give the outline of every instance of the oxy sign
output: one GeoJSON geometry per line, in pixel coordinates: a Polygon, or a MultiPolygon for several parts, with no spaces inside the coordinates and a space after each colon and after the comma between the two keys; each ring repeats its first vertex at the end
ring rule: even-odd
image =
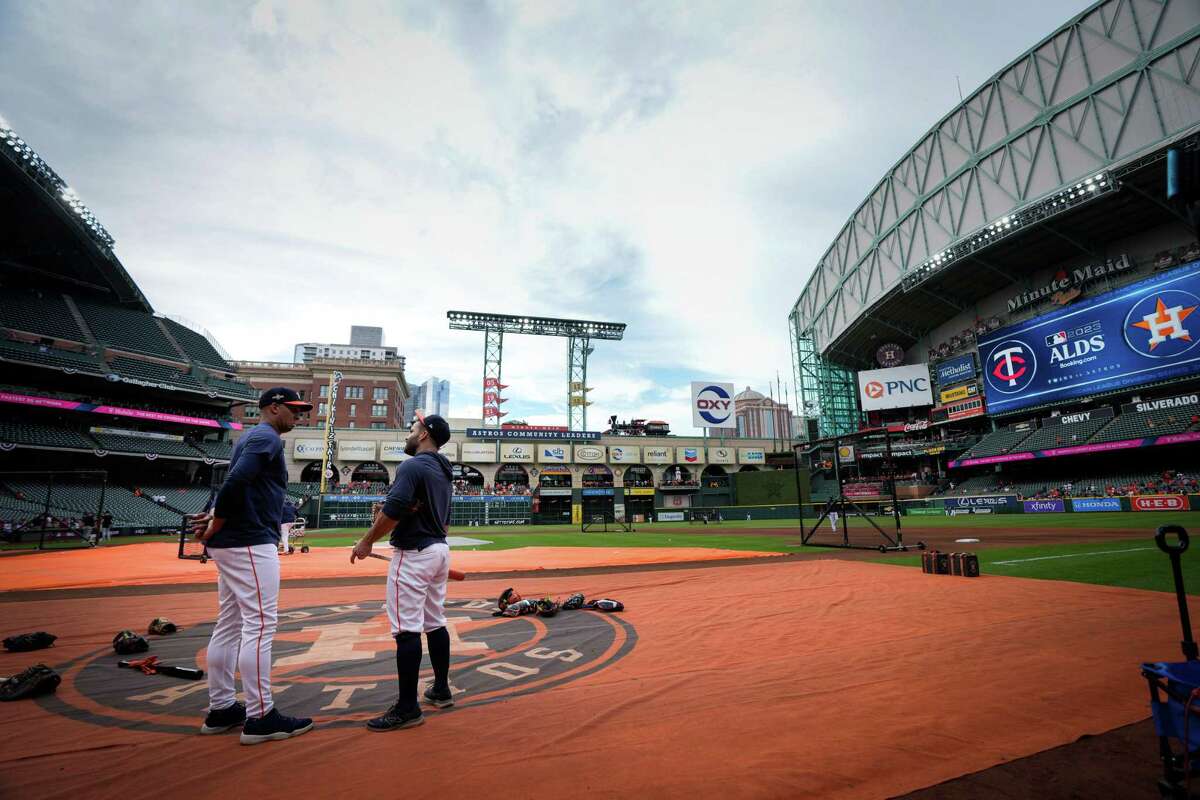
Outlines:
{"type": "Polygon", "coordinates": [[[884,369],[858,372],[858,383],[861,406],[864,411],[878,410],[926,405],[933,405],[933,400],[927,363],[884,369]]]}
{"type": "Polygon", "coordinates": [[[691,384],[691,400],[693,424],[696,427],[721,428],[737,428],[734,410],[734,385],[730,383],[714,383],[694,380],[691,384]]]}

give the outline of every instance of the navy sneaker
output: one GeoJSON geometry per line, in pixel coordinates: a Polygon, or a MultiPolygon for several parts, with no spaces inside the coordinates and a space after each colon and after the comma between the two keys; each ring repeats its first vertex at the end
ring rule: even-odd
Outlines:
{"type": "Polygon", "coordinates": [[[419,706],[407,711],[401,711],[398,702],[381,716],[367,721],[367,728],[371,731],[382,732],[418,726],[424,723],[424,718],[419,706]]]}
{"type": "Polygon", "coordinates": [[[309,718],[294,718],[283,715],[276,708],[272,708],[264,717],[246,719],[240,739],[242,745],[252,745],[274,740],[281,740],[300,735],[307,732],[313,728],[313,721],[309,718]]]}
{"type": "Polygon", "coordinates": [[[219,734],[244,724],[246,720],[246,710],[243,704],[235,701],[232,705],[222,709],[210,710],[200,730],[200,734],[207,735],[219,734]]]}
{"type": "Polygon", "coordinates": [[[423,702],[437,708],[446,708],[454,705],[452,694],[449,690],[442,692],[437,692],[432,684],[423,692],[423,702]]]}

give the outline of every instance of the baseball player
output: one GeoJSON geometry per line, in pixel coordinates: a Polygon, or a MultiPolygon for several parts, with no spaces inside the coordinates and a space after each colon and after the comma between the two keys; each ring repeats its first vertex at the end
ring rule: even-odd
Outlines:
{"type": "Polygon", "coordinates": [[[296,519],[296,508],[290,501],[285,499],[282,510],[282,519],[280,527],[280,535],[281,539],[279,552],[282,556],[291,552],[289,548],[289,539],[291,531],[296,519]]]}
{"type": "Polygon", "coordinates": [[[386,604],[392,634],[397,642],[398,701],[382,715],[367,722],[370,731],[388,731],[420,725],[424,720],[418,701],[417,688],[422,656],[421,632],[426,638],[435,679],[422,695],[425,702],[440,709],[454,704],[449,685],[450,636],[445,626],[444,604],[449,566],[449,548],[445,538],[451,514],[452,471],[449,461],[437,451],[450,437],[449,425],[440,415],[424,415],[418,410],[404,449],[411,458],[401,463],[386,500],[369,530],[354,547],[349,561],[368,558],[375,541],[389,533],[393,552],[388,574],[386,604]]]}
{"type": "Polygon", "coordinates": [[[216,497],[213,510],[194,518],[192,525],[218,570],[219,613],[207,650],[210,708],[200,733],[213,735],[243,725],[240,742],[249,745],[298,736],[312,729],[312,719],[284,716],[272,704],[270,681],[273,637],[276,629],[280,572],[278,548],[287,476],[281,434],[294,429],[298,414],[313,408],[288,387],[269,388],[259,399],[262,421],[239,439],[232,452],[228,474],[216,497]],[[236,702],[234,670],[240,672],[247,705],[236,702]]]}

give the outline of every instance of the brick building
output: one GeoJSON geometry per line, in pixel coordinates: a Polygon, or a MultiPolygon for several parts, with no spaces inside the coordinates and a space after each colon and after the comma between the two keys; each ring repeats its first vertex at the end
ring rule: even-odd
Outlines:
{"type": "MultiPolygon", "coordinates": [[[[403,414],[409,391],[404,372],[404,357],[387,362],[361,359],[317,358],[301,363],[244,361],[234,362],[240,377],[260,391],[275,386],[286,386],[297,391],[301,397],[314,405],[314,410],[301,416],[298,425],[319,427],[324,423],[330,378],[335,370],[343,373],[336,404],[334,423],[338,429],[394,429],[407,427],[403,414]]],[[[234,409],[236,421],[254,424],[258,417],[258,410],[254,403],[234,409]]]]}

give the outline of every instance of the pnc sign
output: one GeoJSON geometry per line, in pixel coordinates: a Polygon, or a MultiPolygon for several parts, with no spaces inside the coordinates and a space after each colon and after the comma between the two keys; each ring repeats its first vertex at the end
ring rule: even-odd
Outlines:
{"type": "Polygon", "coordinates": [[[732,383],[717,383],[692,381],[691,386],[692,419],[694,427],[736,428],[735,408],[733,399],[734,387],[732,383]]]}
{"type": "Polygon", "coordinates": [[[927,364],[918,364],[892,368],[859,372],[858,377],[861,404],[864,411],[917,406],[933,404],[932,390],[927,364]]]}

